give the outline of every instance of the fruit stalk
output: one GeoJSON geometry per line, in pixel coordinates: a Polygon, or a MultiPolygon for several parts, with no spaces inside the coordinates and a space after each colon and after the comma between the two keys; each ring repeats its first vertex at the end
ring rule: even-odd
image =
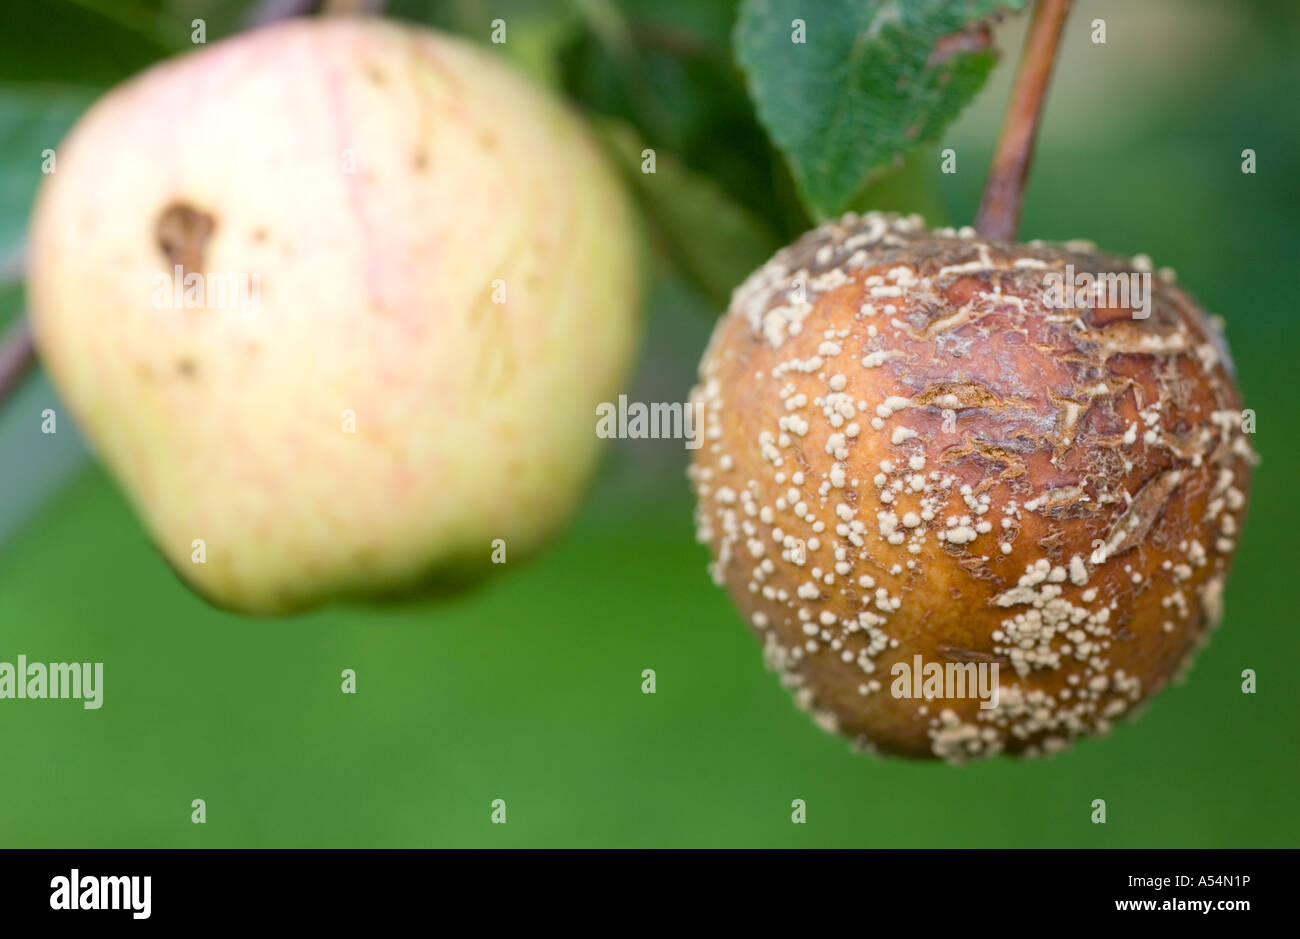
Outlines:
{"type": "Polygon", "coordinates": [[[1038,124],[1059,41],[1072,0],[1039,0],[1033,11],[1013,92],[984,191],[975,226],[981,236],[988,239],[1015,241],[1019,222],[1024,188],[1033,154],[1038,124]]]}
{"type": "Polygon", "coordinates": [[[325,15],[377,15],[383,10],[384,0],[324,0],[321,11],[325,15]]]}
{"type": "Polygon", "coordinates": [[[310,13],[315,4],[314,0],[261,0],[253,5],[243,19],[243,27],[250,29],[260,27],[285,19],[310,13]]]}

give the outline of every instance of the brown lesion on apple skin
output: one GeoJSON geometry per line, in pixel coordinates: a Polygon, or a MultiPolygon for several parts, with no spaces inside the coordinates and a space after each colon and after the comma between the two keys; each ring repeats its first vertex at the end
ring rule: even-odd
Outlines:
{"type": "Polygon", "coordinates": [[[205,249],[217,226],[213,215],[202,211],[183,201],[173,201],[164,208],[159,215],[155,227],[155,237],[160,250],[173,267],[179,265],[184,273],[201,272],[205,249]]]}

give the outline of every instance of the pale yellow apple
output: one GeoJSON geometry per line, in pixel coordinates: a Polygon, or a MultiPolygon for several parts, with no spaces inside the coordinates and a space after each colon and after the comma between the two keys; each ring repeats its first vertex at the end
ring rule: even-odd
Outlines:
{"type": "Polygon", "coordinates": [[[220,605],[255,612],[295,611],[334,597],[400,592],[439,574],[490,564],[495,544],[513,562],[541,544],[569,515],[596,458],[595,406],[617,391],[633,356],[638,318],[637,248],[625,195],[578,119],[487,50],[423,29],[374,20],[299,20],[225,41],[157,66],[109,93],[73,128],[39,194],[30,234],[29,310],[42,359],[86,435],[127,493],[163,554],[194,588],[220,605]]]}

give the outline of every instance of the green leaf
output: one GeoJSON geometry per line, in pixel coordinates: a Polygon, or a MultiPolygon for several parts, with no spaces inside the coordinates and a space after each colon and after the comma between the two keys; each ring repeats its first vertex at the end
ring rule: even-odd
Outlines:
{"type": "Polygon", "coordinates": [[[909,153],[902,167],[874,181],[858,192],[847,206],[849,210],[864,212],[872,210],[897,212],[906,215],[916,213],[922,215],[931,227],[952,225],[952,218],[938,187],[938,175],[933,170],[942,160],[936,145],[920,146],[909,153]]]}
{"type": "Polygon", "coordinates": [[[560,87],[563,50],[581,30],[583,21],[578,7],[543,0],[392,0],[386,6],[385,15],[456,34],[480,44],[501,55],[534,80],[555,90],[560,87]],[[497,31],[498,21],[503,28],[497,31]]]}
{"type": "Polygon", "coordinates": [[[588,26],[563,53],[564,92],[586,112],[622,119],[659,152],[669,151],[692,171],[707,176],[786,241],[808,229],[809,222],[784,160],[759,122],[732,55],[731,38],[734,22],[734,0],[717,0],[703,5],[696,0],[622,0],[616,5],[606,2],[583,6],[588,26]]]}
{"type": "Polygon", "coordinates": [[[1001,9],[1020,10],[1027,0],[829,0],[812,6],[802,0],[745,0],[735,31],[736,55],[747,76],[761,122],[786,157],[802,198],[814,216],[825,217],[844,211],[857,192],[899,164],[914,146],[935,140],[982,86],[997,57],[978,32],[979,22],[1001,9]],[[940,44],[940,40],[964,32],[965,41],[940,44]]]}
{"type": "Polygon", "coordinates": [[[4,266],[21,245],[31,204],[41,179],[45,152],[55,150],[78,116],[96,97],[97,89],[71,86],[0,82],[0,266],[4,266]]]}
{"type": "Polygon", "coordinates": [[[0,31],[0,80],[107,86],[113,84],[167,55],[191,48],[189,17],[169,16],[143,3],[106,0],[7,0],[4,12],[4,27],[0,31]]]}
{"type": "Polygon", "coordinates": [[[780,240],[762,220],[736,201],[708,177],[692,170],[665,151],[653,152],[654,172],[646,172],[648,158],[645,143],[630,126],[610,118],[597,121],[597,135],[633,190],[654,231],[657,244],[684,275],[720,311],[726,307],[733,289],[780,248],[780,240]]]}

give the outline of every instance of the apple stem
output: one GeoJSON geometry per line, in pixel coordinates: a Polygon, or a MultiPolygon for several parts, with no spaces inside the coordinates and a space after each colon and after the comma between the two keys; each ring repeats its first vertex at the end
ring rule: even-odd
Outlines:
{"type": "Polygon", "coordinates": [[[375,15],[382,12],[385,0],[324,0],[321,9],[322,15],[375,15]]]}
{"type": "Polygon", "coordinates": [[[316,4],[316,0],[259,0],[249,8],[240,22],[243,29],[253,29],[287,19],[311,13],[316,4]]]}
{"type": "Polygon", "coordinates": [[[1023,194],[1034,149],[1037,129],[1059,41],[1072,0],[1038,0],[1033,10],[1014,87],[975,223],[976,230],[984,239],[1015,240],[1020,219],[1023,194]]]}

